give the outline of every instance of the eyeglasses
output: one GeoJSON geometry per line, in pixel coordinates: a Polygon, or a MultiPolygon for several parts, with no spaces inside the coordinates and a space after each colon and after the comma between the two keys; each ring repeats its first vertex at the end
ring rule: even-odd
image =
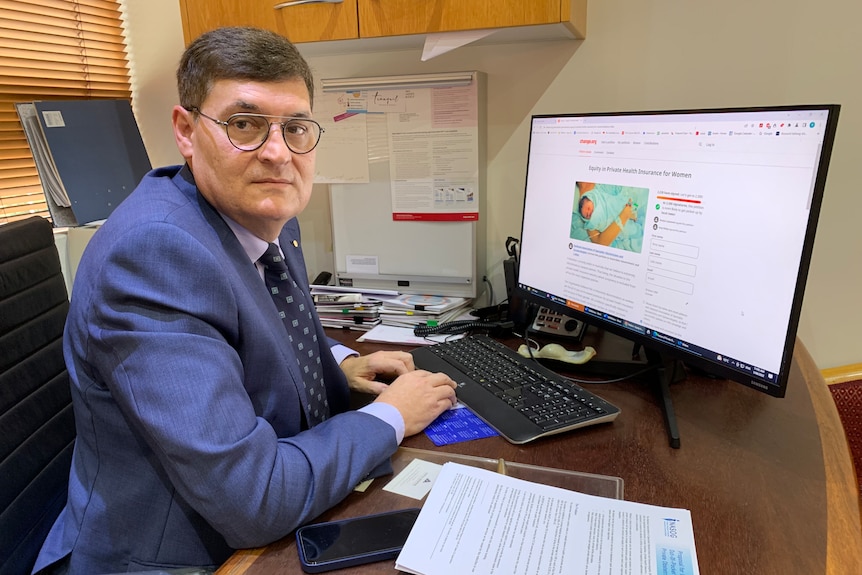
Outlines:
{"type": "Polygon", "coordinates": [[[187,111],[194,112],[224,127],[227,136],[232,145],[236,148],[243,151],[254,151],[261,147],[266,141],[269,136],[273,124],[279,125],[286,145],[295,154],[305,154],[311,152],[317,145],[324,130],[315,120],[303,118],[242,113],[233,114],[223,121],[211,117],[203,113],[196,107],[190,107],[187,111]]]}

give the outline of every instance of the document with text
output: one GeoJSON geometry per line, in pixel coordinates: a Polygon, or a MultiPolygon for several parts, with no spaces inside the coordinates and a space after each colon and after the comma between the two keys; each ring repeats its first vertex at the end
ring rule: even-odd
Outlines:
{"type": "Polygon", "coordinates": [[[699,575],[690,511],[593,496],[514,478],[490,471],[454,463],[445,463],[396,562],[396,569],[417,575],[483,574],[522,575],[539,573],[672,575],[699,575]]]}

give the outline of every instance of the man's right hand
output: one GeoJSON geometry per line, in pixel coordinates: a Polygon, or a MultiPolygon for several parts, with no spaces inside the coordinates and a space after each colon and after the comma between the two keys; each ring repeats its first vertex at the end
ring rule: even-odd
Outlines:
{"type": "Polygon", "coordinates": [[[391,383],[378,397],[375,401],[387,403],[397,408],[405,422],[405,436],[409,436],[420,432],[443,412],[456,404],[457,400],[455,392],[456,384],[453,380],[443,373],[434,373],[422,370],[415,370],[400,376],[391,383]]]}

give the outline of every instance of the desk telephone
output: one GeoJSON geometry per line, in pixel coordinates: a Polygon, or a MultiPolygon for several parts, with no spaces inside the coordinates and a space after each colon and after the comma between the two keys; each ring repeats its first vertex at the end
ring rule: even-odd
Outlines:
{"type": "Polygon", "coordinates": [[[536,332],[565,337],[570,337],[579,339],[583,336],[586,325],[584,322],[562,314],[552,311],[545,307],[540,307],[531,325],[530,330],[536,332]]]}
{"type": "MultiPolygon", "coordinates": [[[[506,243],[506,248],[509,258],[503,262],[508,301],[508,319],[514,322],[515,331],[522,334],[528,320],[528,312],[527,305],[517,294],[516,288],[518,271],[517,239],[509,237],[506,243]]],[[[581,339],[586,328],[586,323],[569,316],[556,312],[541,306],[530,324],[530,331],[557,336],[581,339]]]]}

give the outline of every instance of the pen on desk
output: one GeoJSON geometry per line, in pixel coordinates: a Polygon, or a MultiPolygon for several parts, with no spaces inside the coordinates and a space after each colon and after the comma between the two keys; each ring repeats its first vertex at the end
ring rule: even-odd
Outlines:
{"type": "Polygon", "coordinates": [[[504,459],[500,458],[499,460],[498,458],[497,472],[503,475],[507,475],[506,469],[506,465],[504,459]]]}

